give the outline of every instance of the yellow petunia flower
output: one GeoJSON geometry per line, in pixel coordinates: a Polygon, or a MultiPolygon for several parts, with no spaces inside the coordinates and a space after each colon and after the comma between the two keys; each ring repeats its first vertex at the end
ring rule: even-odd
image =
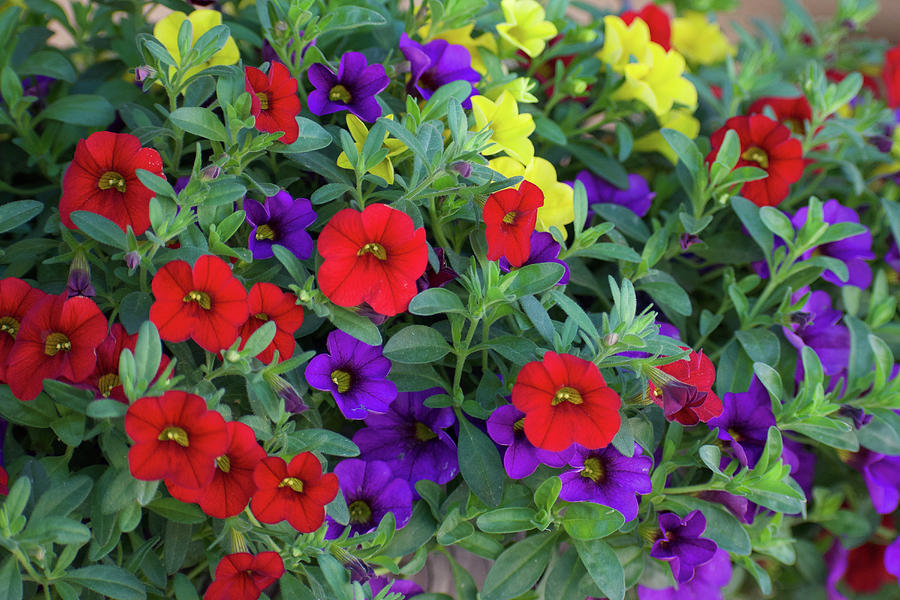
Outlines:
{"type": "Polygon", "coordinates": [[[489,161],[488,167],[506,177],[522,176],[526,180],[540,188],[544,195],[544,205],[537,210],[536,230],[547,232],[551,226],[556,226],[566,238],[567,233],[564,225],[574,222],[574,195],[573,188],[557,179],[557,174],[553,165],[548,161],[540,157],[533,157],[526,165],[509,157],[500,157],[489,161]]]}
{"type": "MultiPolygon", "coordinates": [[[[677,130],[691,139],[695,139],[700,132],[700,122],[693,116],[691,111],[684,109],[675,109],[659,117],[660,129],[665,128],[677,130]]],[[[633,146],[634,150],[640,152],[657,152],[663,155],[675,165],[678,161],[678,156],[658,130],[645,135],[635,140],[633,146]]]]}
{"type": "MultiPolygon", "coordinates": [[[[178,47],[178,31],[185,20],[191,21],[193,34],[192,43],[196,43],[201,36],[213,28],[222,24],[222,14],[216,10],[202,9],[197,9],[189,15],[176,10],[155,24],[153,34],[165,47],[177,64],[181,66],[181,57],[178,47]]],[[[217,52],[207,61],[188,70],[184,77],[186,79],[210,66],[236,64],[240,59],[238,48],[233,38],[229,37],[223,48],[217,52]]]]}
{"type": "Polygon", "coordinates": [[[546,15],[543,6],[534,0],[502,0],[501,5],[506,22],[497,25],[496,29],[501,38],[533,58],[539,55],[545,49],[546,41],[557,35],[557,27],[545,19],[546,15]]]}
{"type": "Polygon", "coordinates": [[[641,19],[636,19],[628,26],[619,16],[609,15],[604,18],[604,30],[605,34],[604,45],[597,56],[615,71],[621,73],[625,71],[627,66],[635,62],[642,63],[649,60],[650,33],[648,25],[641,19]]]}
{"type": "MultiPolygon", "coordinates": [[[[367,172],[384,179],[390,186],[394,181],[394,170],[391,158],[403,152],[407,148],[401,141],[394,139],[387,139],[387,133],[385,130],[382,147],[387,147],[389,151],[387,156],[367,172]]],[[[363,122],[356,116],[348,113],[346,117],[346,122],[358,153],[361,152],[369,131],[363,122]]],[[[338,167],[351,170],[355,168],[349,161],[345,153],[341,152],[336,161],[338,167]]],[[[385,118],[392,119],[394,115],[389,115],[385,118]]]]}
{"type": "Polygon", "coordinates": [[[673,50],[667,52],[659,45],[651,42],[649,46],[650,53],[643,62],[635,62],[625,65],[623,72],[626,81],[612,95],[613,99],[624,100],[635,99],[645,104],[658,116],[668,113],[676,103],[692,108],[697,106],[697,91],[693,84],[683,76],[685,68],[685,60],[679,53],[673,50]]]}
{"type": "Polygon", "coordinates": [[[735,56],[736,48],[728,41],[717,22],[709,22],[702,12],[688,11],[683,16],[673,19],[671,29],[671,39],[672,47],[693,63],[708,65],[724,61],[727,56],[735,56]]]}
{"type": "Polygon", "coordinates": [[[460,45],[466,48],[470,55],[472,68],[482,75],[487,74],[487,69],[478,49],[483,48],[494,54],[499,54],[496,39],[489,33],[485,33],[475,38],[471,36],[474,27],[474,23],[459,28],[441,31],[431,36],[430,25],[427,23],[418,29],[419,36],[425,43],[434,39],[442,39],[451,44],[460,45]]]}
{"type": "Polygon", "coordinates": [[[528,137],[536,128],[531,114],[518,112],[518,106],[512,95],[505,90],[495,102],[483,96],[478,95],[471,98],[476,132],[489,125],[492,130],[491,144],[482,153],[486,155],[491,155],[504,151],[510,156],[523,163],[528,163],[534,157],[534,147],[528,137]]]}

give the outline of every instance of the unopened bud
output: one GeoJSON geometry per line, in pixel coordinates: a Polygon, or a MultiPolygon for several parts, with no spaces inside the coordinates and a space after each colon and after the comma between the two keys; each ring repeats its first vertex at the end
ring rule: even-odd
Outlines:
{"type": "Polygon", "coordinates": [[[94,297],[96,292],[91,283],[89,265],[83,253],[79,251],[75,255],[69,271],[69,276],[66,288],[68,298],[80,296],[89,297],[94,297]]]}
{"type": "Polygon", "coordinates": [[[135,69],[135,82],[142,82],[151,77],[155,75],[156,71],[148,65],[141,65],[135,69]]]}
{"type": "Polygon", "coordinates": [[[472,169],[471,163],[464,161],[459,161],[452,164],[451,168],[463,177],[467,178],[471,175],[472,169]]]}
{"type": "Polygon", "coordinates": [[[229,350],[225,353],[224,357],[227,362],[237,362],[241,359],[239,351],[234,350],[229,350]]]}
{"type": "Polygon", "coordinates": [[[603,341],[604,345],[609,346],[613,346],[618,343],[619,339],[618,334],[613,332],[608,334],[604,336],[603,341]]]}
{"type": "Polygon", "coordinates": [[[216,179],[220,175],[221,171],[220,167],[216,165],[210,165],[200,170],[200,176],[201,180],[208,181],[216,179]]]}
{"type": "Polygon", "coordinates": [[[235,529],[231,529],[230,542],[231,548],[231,552],[236,553],[247,552],[247,548],[246,541],[242,533],[235,529]]]}
{"type": "Polygon", "coordinates": [[[680,245],[682,250],[687,250],[689,247],[702,241],[697,235],[687,233],[683,233],[680,237],[680,245]]]}
{"type": "Polygon", "coordinates": [[[285,411],[291,413],[297,414],[309,410],[307,406],[300,395],[290,383],[279,375],[264,372],[263,377],[270,386],[277,396],[283,400],[285,411]]]}
{"type": "Polygon", "coordinates": [[[131,251],[126,253],[124,257],[124,261],[129,270],[135,270],[141,263],[141,256],[139,252],[135,251],[131,251]]]}

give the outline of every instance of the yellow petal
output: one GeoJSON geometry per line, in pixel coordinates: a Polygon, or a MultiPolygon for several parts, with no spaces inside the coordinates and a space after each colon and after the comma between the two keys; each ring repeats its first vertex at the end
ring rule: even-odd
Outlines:
{"type": "Polygon", "coordinates": [[[187,19],[187,15],[179,11],[174,11],[156,23],[154,27],[153,34],[156,39],[160,41],[174,59],[176,63],[180,63],[180,55],[177,42],[178,32],[183,21],[187,19]]]}

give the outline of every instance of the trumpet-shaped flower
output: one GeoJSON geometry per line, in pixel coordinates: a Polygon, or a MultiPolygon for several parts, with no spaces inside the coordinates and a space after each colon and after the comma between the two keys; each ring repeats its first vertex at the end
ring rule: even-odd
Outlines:
{"type": "Polygon", "coordinates": [[[480,49],[484,48],[494,54],[498,53],[496,38],[488,32],[476,37],[471,36],[475,23],[470,23],[462,27],[431,33],[430,22],[418,29],[418,36],[424,41],[436,39],[442,39],[452,44],[464,46],[469,52],[471,59],[471,67],[483,75],[487,74],[487,68],[480,54],[480,49]]]}
{"type": "MultiPolygon", "coordinates": [[[[692,114],[691,110],[676,108],[663,115],[657,117],[661,129],[664,128],[673,129],[682,133],[691,139],[695,139],[700,132],[700,122],[692,114]]],[[[677,164],[678,156],[658,129],[635,140],[632,149],[639,152],[657,152],[663,155],[673,164],[677,164]]]]}
{"type": "Polygon", "coordinates": [[[565,225],[574,222],[574,193],[572,188],[564,182],[558,181],[556,171],[551,162],[536,156],[525,164],[507,157],[501,157],[489,161],[489,167],[506,177],[522,176],[525,180],[539,187],[544,195],[544,204],[537,211],[536,231],[548,232],[551,226],[556,226],[565,238],[566,232],[565,225]]]}
{"type": "Polygon", "coordinates": [[[501,38],[533,58],[539,55],[545,49],[546,41],[557,35],[557,28],[550,22],[546,20],[546,13],[541,4],[534,0],[502,0],[501,5],[505,21],[496,26],[497,31],[501,38]]]}
{"type": "MultiPolygon", "coordinates": [[[[677,103],[693,109],[697,103],[697,91],[693,84],[683,76],[686,67],[684,57],[674,50],[666,52],[660,45],[650,42],[648,53],[642,61],[629,63],[624,66],[623,73],[625,81],[613,94],[613,99],[624,100],[637,100],[648,106],[658,116],[668,113],[677,103]]],[[[636,19],[635,24],[640,23],[636,19]]]]}
{"type": "MultiPolygon", "coordinates": [[[[218,10],[204,9],[196,9],[189,15],[176,10],[155,24],[153,34],[165,47],[176,63],[180,66],[182,58],[178,46],[178,33],[185,20],[191,21],[192,29],[192,44],[196,43],[201,36],[215,27],[222,24],[222,15],[218,10]]],[[[184,75],[185,79],[209,67],[219,65],[232,65],[238,62],[240,58],[239,51],[233,38],[229,37],[224,46],[206,61],[189,69],[184,75]]]]}
{"type": "Polygon", "coordinates": [[[668,14],[657,6],[653,4],[648,4],[639,11],[630,10],[624,12],[619,16],[625,23],[629,25],[637,19],[643,20],[649,26],[650,40],[658,44],[668,51],[671,47],[671,20],[668,14]]]}
{"type": "Polygon", "coordinates": [[[647,23],[642,19],[635,19],[629,24],[614,15],[609,15],[604,18],[604,28],[605,34],[604,45],[598,54],[599,58],[617,72],[622,73],[632,61],[645,62],[649,53],[650,31],[647,23]]]}
{"type": "Polygon", "coordinates": [[[534,146],[528,138],[536,127],[531,114],[519,114],[517,102],[509,92],[503,92],[495,102],[483,96],[475,96],[471,98],[476,132],[489,125],[493,133],[489,141],[490,145],[481,153],[488,155],[496,154],[503,151],[520,162],[527,163],[534,157],[534,146]]]}
{"type": "MultiPolygon", "coordinates": [[[[391,158],[403,152],[407,147],[400,141],[389,137],[386,130],[382,138],[382,147],[387,147],[389,151],[387,156],[380,162],[367,171],[383,179],[390,185],[394,183],[394,170],[391,158]]],[[[369,130],[359,118],[353,114],[348,114],[346,118],[348,129],[353,139],[357,152],[361,153],[364,144],[369,134],[369,130]]],[[[350,162],[346,154],[342,151],[336,162],[338,167],[352,170],[356,168],[350,162]]],[[[388,115],[387,119],[392,119],[392,115],[388,115]]]]}
{"type": "Polygon", "coordinates": [[[724,61],[727,56],[735,56],[736,48],[728,41],[718,23],[708,21],[705,14],[700,12],[689,11],[680,17],[674,19],[672,23],[672,46],[692,63],[705,64],[714,64],[724,61]]]}

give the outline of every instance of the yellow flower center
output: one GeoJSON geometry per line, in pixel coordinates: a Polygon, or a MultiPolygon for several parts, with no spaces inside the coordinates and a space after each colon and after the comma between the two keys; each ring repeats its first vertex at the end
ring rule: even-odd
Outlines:
{"type": "Polygon", "coordinates": [[[517,211],[509,211],[503,216],[502,222],[506,224],[511,225],[514,223],[517,216],[517,211]]]}
{"type": "Polygon", "coordinates": [[[261,111],[262,110],[269,110],[269,97],[267,93],[263,92],[257,92],[256,95],[259,101],[261,111]]]}
{"type": "Polygon", "coordinates": [[[554,396],[552,402],[552,406],[556,406],[563,402],[567,402],[577,405],[583,404],[583,399],[580,393],[575,389],[567,386],[559,389],[554,396]]]}
{"type": "Polygon", "coordinates": [[[415,436],[417,440],[422,441],[428,441],[437,438],[437,434],[425,424],[420,422],[416,422],[415,427],[415,436]]]}
{"type": "Polygon", "coordinates": [[[227,455],[223,455],[216,458],[216,464],[219,469],[220,470],[225,473],[229,473],[231,469],[231,463],[229,458],[227,455]]]}
{"type": "Polygon", "coordinates": [[[295,492],[299,493],[303,493],[304,487],[303,482],[299,479],[295,477],[287,477],[280,482],[278,486],[279,488],[288,487],[295,492]]]}
{"type": "Polygon", "coordinates": [[[163,441],[173,441],[182,447],[189,447],[189,441],[187,432],[182,428],[174,426],[168,426],[158,435],[158,440],[163,441]]]}
{"type": "Polygon", "coordinates": [[[98,188],[102,190],[115,189],[124,194],[126,190],[126,179],[120,174],[113,171],[106,171],[100,178],[98,182],[98,188]]]}
{"type": "Polygon", "coordinates": [[[369,242],[359,249],[357,253],[358,256],[362,256],[366,254],[371,254],[379,260],[386,260],[386,251],[383,246],[375,242],[369,242]]]}
{"type": "Polygon", "coordinates": [[[336,369],[331,372],[330,377],[331,381],[337,386],[337,391],[340,393],[344,393],[348,391],[351,385],[351,377],[350,373],[345,371],[336,369]]]}
{"type": "Polygon", "coordinates": [[[350,522],[353,523],[368,523],[372,516],[372,511],[368,504],[364,501],[360,500],[356,500],[349,505],[348,510],[349,508],[350,522]]]}
{"type": "Polygon", "coordinates": [[[54,356],[61,351],[69,351],[72,347],[71,342],[65,334],[57,332],[55,332],[48,335],[45,341],[44,353],[49,356],[54,356]]]}
{"type": "Polygon", "coordinates": [[[275,240],[275,232],[268,224],[262,224],[257,227],[255,235],[256,240],[275,240]]]}
{"type": "Polygon", "coordinates": [[[763,169],[767,169],[769,166],[769,161],[767,153],[762,149],[756,146],[752,146],[741,154],[741,158],[748,161],[758,163],[763,169]]]}
{"type": "Polygon", "coordinates": [[[5,332],[9,334],[14,340],[19,328],[19,323],[14,319],[10,316],[0,317],[0,332],[5,332]]]}
{"type": "Polygon", "coordinates": [[[108,373],[99,377],[98,386],[100,392],[103,397],[108,398],[112,390],[113,389],[121,384],[121,381],[117,373],[108,373]]]}
{"type": "Polygon", "coordinates": [[[329,100],[333,102],[340,102],[347,104],[351,102],[352,96],[348,90],[343,85],[339,84],[331,88],[329,92],[329,100]]]}
{"type": "Polygon", "coordinates": [[[261,321],[266,322],[269,320],[269,316],[265,313],[258,313],[254,315],[254,319],[255,318],[261,321]]]}
{"type": "Polygon", "coordinates": [[[188,293],[183,299],[183,303],[195,302],[202,308],[205,310],[210,310],[211,306],[210,296],[204,292],[195,290],[188,293]]]}
{"type": "Polygon", "coordinates": [[[583,470],[580,472],[582,477],[590,479],[595,482],[599,483],[605,478],[605,469],[601,459],[594,457],[590,457],[585,460],[583,470]]]}

